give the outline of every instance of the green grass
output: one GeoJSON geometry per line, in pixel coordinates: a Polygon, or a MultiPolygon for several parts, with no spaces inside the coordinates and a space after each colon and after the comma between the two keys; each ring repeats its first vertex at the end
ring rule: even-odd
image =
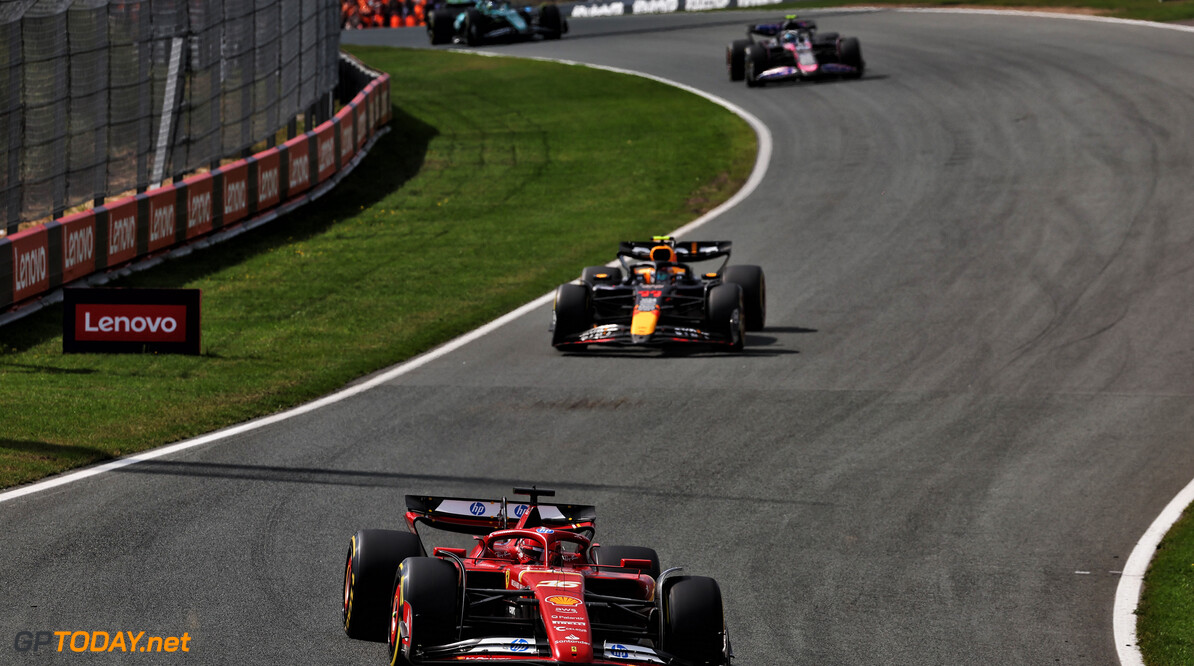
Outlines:
{"type": "Polygon", "coordinates": [[[1182,517],[1160,543],[1145,577],[1145,582],[1138,611],[1138,641],[1148,666],[1188,666],[1194,663],[1194,508],[1187,508],[1182,517]]]}
{"type": "MultiPolygon", "coordinates": [[[[203,289],[203,354],[195,357],[160,355],[62,355],[60,308],[52,308],[0,329],[0,486],[19,484],[77,466],[175,441],[286,408],[337,389],[353,379],[426,350],[498,316],[574,277],[582,266],[610,261],[619,240],[666,232],[687,222],[737,191],[753,166],[756,139],[744,121],[695,95],[640,78],[557,64],[417,50],[353,48],[368,64],[393,74],[394,129],[335,191],[304,210],[232,241],[119,281],[118,286],[198,288],[203,289]]],[[[545,319],[542,345],[550,344],[545,319]]]]}
{"type": "Polygon", "coordinates": [[[815,0],[805,3],[788,3],[771,7],[771,9],[796,11],[820,7],[877,6],[888,5],[938,7],[976,7],[1052,9],[1056,11],[1080,10],[1112,17],[1156,21],[1173,21],[1194,19],[1194,0],[1168,0],[1162,3],[1155,0],[911,0],[815,0]]]}

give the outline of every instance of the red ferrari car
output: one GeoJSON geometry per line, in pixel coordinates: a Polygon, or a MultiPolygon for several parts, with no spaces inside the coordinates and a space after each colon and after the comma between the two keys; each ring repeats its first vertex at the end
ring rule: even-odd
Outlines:
{"type": "Polygon", "coordinates": [[[371,529],[358,531],[351,539],[344,574],[343,615],[345,632],[352,638],[388,643],[390,664],[480,663],[728,666],[732,657],[718,584],[712,578],[680,575],[678,567],[661,572],[655,551],[646,547],[602,546],[593,541],[596,513],[592,505],[540,504],[540,498],[555,496],[552,490],[514,488],[515,494],[529,496],[529,502],[407,495],[406,499],[408,531],[371,529]],[[433,547],[427,557],[418,529],[420,525],[474,536],[472,548],[433,547]]]}

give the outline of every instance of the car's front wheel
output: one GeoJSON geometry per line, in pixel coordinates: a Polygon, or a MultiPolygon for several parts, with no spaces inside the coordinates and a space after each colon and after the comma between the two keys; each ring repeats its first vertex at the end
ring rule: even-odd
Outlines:
{"type": "MultiPolygon", "coordinates": [[[[591,327],[592,317],[589,310],[589,287],[586,283],[580,285],[569,283],[558,286],[553,311],[553,331],[552,342],[553,346],[558,346],[591,327]]],[[[568,349],[583,349],[582,345],[568,345],[568,349]]]]}
{"type": "Polygon", "coordinates": [[[478,46],[482,44],[481,24],[483,19],[481,13],[475,9],[469,9],[466,15],[464,25],[465,41],[468,46],[478,46]]]}
{"type": "Polygon", "coordinates": [[[744,308],[743,316],[746,331],[762,331],[765,325],[766,311],[766,299],[765,278],[761,267],[752,265],[733,265],[725,268],[723,274],[723,281],[739,285],[742,289],[744,308]]]}
{"type": "Polygon", "coordinates": [[[696,576],[679,576],[669,579],[663,593],[663,623],[661,629],[661,643],[664,651],[688,663],[704,666],[722,666],[729,663],[728,653],[729,649],[723,612],[722,598],[719,586],[712,578],[696,576]]]}
{"type": "Polygon", "coordinates": [[[539,24],[547,31],[544,35],[546,39],[560,39],[565,31],[564,24],[559,8],[555,5],[549,5],[542,6],[539,13],[539,24]]]}
{"type": "Polygon", "coordinates": [[[861,55],[861,49],[859,39],[851,37],[842,39],[839,41],[839,55],[840,61],[844,64],[855,68],[856,72],[852,74],[847,75],[847,78],[859,78],[863,76],[865,65],[861,55]]]}
{"type": "Polygon", "coordinates": [[[459,602],[461,595],[457,567],[450,562],[433,557],[411,557],[402,562],[394,579],[388,644],[392,664],[410,664],[418,660],[414,657],[426,647],[448,643],[459,638],[459,602]]]}
{"type": "Polygon", "coordinates": [[[408,532],[377,529],[366,529],[357,531],[351,540],[345,565],[343,596],[343,627],[350,638],[380,642],[385,640],[389,617],[389,597],[392,581],[400,563],[406,558],[422,555],[422,547],[418,536],[408,532]]]}
{"type": "Polygon", "coordinates": [[[742,289],[736,284],[726,282],[710,289],[708,299],[707,313],[710,327],[714,330],[719,331],[731,341],[731,348],[735,351],[741,351],[744,345],[745,329],[743,319],[743,304],[742,289]]]}
{"type": "Polygon", "coordinates": [[[431,45],[449,44],[452,40],[454,27],[455,14],[451,12],[437,10],[429,13],[427,23],[427,29],[431,45]]]}
{"type": "Polygon", "coordinates": [[[729,77],[731,81],[742,81],[745,75],[746,50],[753,42],[748,39],[736,40],[727,46],[726,53],[726,60],[729,77]]]}
{"type": "Polygon", "coordinates": [[[766,83],[757,77],[767,69],[768,54],[765,46],[758,44],[751,44],[746,51],[746,58],[745,63],[744,76],[747,86],[752,87],[760,87],[766,83]]]}

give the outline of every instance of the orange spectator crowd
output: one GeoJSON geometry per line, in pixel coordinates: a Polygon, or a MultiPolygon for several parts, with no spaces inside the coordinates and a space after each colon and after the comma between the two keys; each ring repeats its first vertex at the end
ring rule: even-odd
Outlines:
{"type": "Polygon", "coordinates": [[[359,29],[377,27],[412,27],[425,25],[425,16],[427,9],[427,0],[342,0],[343,29],[359,29]]]}

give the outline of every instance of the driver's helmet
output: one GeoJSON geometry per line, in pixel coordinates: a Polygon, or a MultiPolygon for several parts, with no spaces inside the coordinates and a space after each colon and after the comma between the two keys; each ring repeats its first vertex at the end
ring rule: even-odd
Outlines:
{"type": "Polygon", "coordinates": [[[670,262],[674,263],[676,260],[676,255],[674,249],[668,245],[659,245],[652,247],[650,254],[651,260],[655,262],[670,262]]]}
{"type": "Polygon", "coordinates": [[[517,549],[519,556],[521,562],[525,564],[530,563],[545,564],[545,552],[542,543],[535,539],[520,539],[517,544],[517,549]]]}
{"type": "Polygon", "coordinates": [[[784,32],[781,37],[781,42],[785,44],[796,44],[798,41],[798,36],[796,31],[789,30],[784,32]]]}

